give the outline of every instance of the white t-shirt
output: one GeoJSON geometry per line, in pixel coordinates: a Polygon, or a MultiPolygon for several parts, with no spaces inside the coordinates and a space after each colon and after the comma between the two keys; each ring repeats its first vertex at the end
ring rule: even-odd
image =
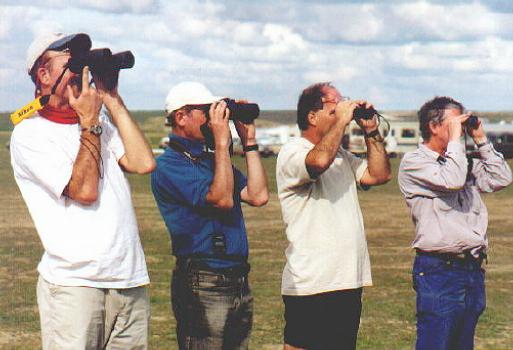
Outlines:
{"type": "Polygon", "coordinates": [[[106,115],[101,115],[100,120],[103,130],[101,137],[101,156],[103,163],[103,177],[99,183],[99,193],[97,201],[89,206],[85,206],[63,195],[63,191],[70,179],[74,162],[80,146],[80,126],[76,124],[57,124],[37,115],[18,124],[12,133],[10,146],[11,160],[15,178],[31,215],[45,251],[38,267],[38,271],[45,280],[54,284],[66,286],[86,286],[100,288],[128,288],[148,284],[149,280],[144,255],[140,241],[128,182],[117,161],[126,153],[117,130],[106,115]]]}
{"type": "Polygon", "coordinates": [[[316,179],[311,178],[306,167],[305,160],[308,153],[315,145],[303,137],[293,139],[282,147],[278,156],[276,173],[278,191],[289,244],[285,252],[287,261],[282,278],[282,295],[309,295],[332,291],[357,288],[372,285],[370,262],[364,230],[362,216],[357,195],[356,181],[360,180],[367,167],[367,162],[340,148],[334,161],[328,169],[316,179]]]}

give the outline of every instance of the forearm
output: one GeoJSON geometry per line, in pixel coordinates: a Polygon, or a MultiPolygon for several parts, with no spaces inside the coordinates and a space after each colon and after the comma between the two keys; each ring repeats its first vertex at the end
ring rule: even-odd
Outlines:
{"type": "Polygon", "coordinates": [[[101,168],[101,146],[100,137],[92,134],[87,131],[83,131],[80,139],[81,145],[73,166],[71,178],[64,192],[65,195],[82,204],[89,205],[93,203],[97,200],[98,192],[98,186],[101,168]]]}
{"type": "Polygon", "coordinates": [[[105,96],[103,99],[105,105],[111,116],[113,122],[118,130],[124,146],[125,150],[126,161],[123,165],[126,171],[135,173],[144,174],[150,172],[155,168],[156,164],[151,148],[138,125],[134,120],[127,109],[119,95],[115,96],[105,96]]]}
{"type": "Polygon", "coordinates": [[[248,172],[247,193],[247,202],[254,206],[261,206],[267,203],[269,197],[267,181],[267,177],[258,151],[252,151],[246,153],[246,163],[248,172]]]}
{"type": "Polygon", "coordinates": [[[483,192],[492,192],[497,191],[509,185],[512,181],[512,173],[510,168],[502,155],[496,151],[491,144],[487,144],[479,148],[480,159],[475,165],[473,169],[474,176],[476,177],[476,182],[479,188],[483,192]]]}
{"type": "Polygon", "coordinates": [[[233,171],[227,144],[221,147],[216,144],[214,175],[213,180],[206,197],[207,203],[219,209],[231,209],[233,206],[233,198],[234,184],[233,171]]]}
{"type": "Polygon", "coordinates": [[[323,137],[319,143],[308,153],[305,161],[307,168],[311,175],[318,176],[328,169],[334,160],[338,151],[345,131],[346,125],[343,121],[339,120],[331,128],[323,137]]]}
{"type": "Polygon", "coordinates": [[[386,152],[384,143],[381,139],[377,139],[373,137],[366,137],[365,140],[367,148],[368,169],[370,176],[376,180],[377,184],[381,184],[386,182],[390,180],[391,176],[391,169],[390,162],[388,156],[386,152]]]}

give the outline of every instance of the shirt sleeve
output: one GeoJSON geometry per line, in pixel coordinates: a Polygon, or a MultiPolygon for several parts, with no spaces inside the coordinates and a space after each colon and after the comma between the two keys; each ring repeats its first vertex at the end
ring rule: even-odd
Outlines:
{"type": "Polygon", "coordinates": [[[416,196],[437,197],[447,193],[458,191],[464,186],[466,178],[468,163],[462,145],[458,142],[449,142],[445,156],[445,161],[441,161],[416,153],[404,156],[401,162],[399,172],[399,185],[402,192],[408,199],[416,196]]]}
{"type": "Polygon", "coordinates": [[[495,192],[509,185],[512,181],[512,171],[504,159],[503,155],[495,150],[492,144],[490,143],[479,148],[480,159],[475,159],[473,164],[472,171],[476,181],[476,185],[481,192],[495,192]]]}
{"type": "Polygon", "coordinates": [[[13,167],[16,177],[23,178],[32,181],[46,190],[56,199],[60,198],[71,177],[74,161],[74,159],[67,149],[53,140],[35,135],[30,135],[30,139],[21,135],[17,135],[12,139],[10,147],[13,167]]]}
{"type": "Polygon", "coordinates": [[[112,152],[118,162],[125,154],[125,149],[117,127],[111,122],[109,117],[103,111],[102,113],[101,124],[103,131],[105,134],[108,147],[112,152]]]}
{"type": "Polygon", "coordinates": [[[286,187],[294,187],[303,185],[307,183],[311,183],[316,181],[316,178],[312,178],[309,173],[306,166],[306,158],[310,150],[308,147],[301,147],[298,145],[293,145],[289,144],[284,146],[278,157],[277,164],[277,177],[285,180],[286,187]]]}
{"type": "Polygon", "coordinates": [[[202,176],[190,161],[176,157],[165,163],[158,164],[157,168],[152,174],[152,182],[153,190],[157,196],[167,200],[173,200],[184,205],[195,207],[207,207],[206,198],[212,181],[209,177],[202,176]]]}
{"type": "Polygon", "coordinates": [[[358,157],[347,151],[341,148],[341,152],[344,152],[346,160],[347,159],[348,160],[352,170],[355,176],[356,181],[359,182],[363,176],[367,167],[367,162],[365,159],[358,157]]]}

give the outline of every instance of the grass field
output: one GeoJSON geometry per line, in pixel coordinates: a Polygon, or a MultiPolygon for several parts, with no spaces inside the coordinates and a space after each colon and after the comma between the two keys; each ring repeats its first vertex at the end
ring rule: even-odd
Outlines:
{"type": "MultiPolygon", "coordinates": [[[[358,349],[411,349],[414,343],[415,327],[414,293],[411,287],[410,271],[413,254],[409,246],[413,236],[413,226],[394,177],[389,184],[359,193],[371,257],[374,286],[364,290],[364,306],[358,344],[358,349]]],[[[0,265],[0,349],[40,349],[39,323],[35,298],[36,267],[42,252],[41,246],[33,225],[13,179],[8,152],[3,146],[8,140],[10,131],[0,131],[0,265]]],[[[255,301],[254,325],[251,343],[251,349],[280,349],[282,341],[282,304],[279,291],[286,244],[274,177],[275,158],[264,159],[272,194],[269,204],[263,208],[243,207],[249,235],[252,270],[250,279],[255,301]]],[[[513,349],[513,186],[498,193],[484,196],[490,215],[489,236],[490,240],[489,263],[486,267],[488,306],[478,325],[477,337],[477,349],[513,349]]],[[[148,176],[129,176],[143,243],[152,282],[150,287],[152,312],[151,349],[176,349],[174,320],[170,311],[169,282],[174,260],[170,255],[169,238],[150,191],[148,176]]],[[[154,146],[164,133],[159,120],[150,116],[143,121],[143,128],[154,146]]],[[[234,162],[244,168],[243,159],[236,157],[234,162]]],[[[393,170],[397,172],[398,160],[393,160],[393,170]]]]}

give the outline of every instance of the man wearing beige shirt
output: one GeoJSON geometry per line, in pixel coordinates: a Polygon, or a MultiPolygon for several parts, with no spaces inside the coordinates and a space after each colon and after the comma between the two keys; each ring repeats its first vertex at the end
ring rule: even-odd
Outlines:
{"type": "Polygon", "coordinates": [[[301,137],[293,139],[280,150],[277,162],[277,186],[289,245],[285,252],[287,260],[282,279],[282,293],[285,306],[285,349],[355,349],[360,318],[362,287],[372,285],[369,257],[356,185],[378,185],[390,180],[390,166],[383,143],[383,139],[377,130],[376,116],[369,120],[356,120],[364,131],[368,153],[367,161],[356,157],[341,147],[341,140],[347,126],[353,118],[355,109],[369,110],[372,106],[368,102],[347,100],[330,83],[319,83],[308,87],[302,92],[298,104],[298,126],[302,130],[301,137]]]}
{"type": "Polygon", "coordinates": [[[479,193],[497,191],[512,183],[512,173],[502,155],[494,150],[493,145],[488,142],[482,124],[479,120],[472,126],[469,119],[472,114],[466,113],[462,104],[449,97],[436,97],[424,104],[418,113],[423,142],[416,151],[406,153],[399,168],[399,185],[409,207],[417,231],[413,244],[416,254],[413,270],[413,281],[417,296],[417,350],[445,350],[472,349],[474,345],[474,334],[478,319],[485,307],[484,271],[480,266],[486,257],[488,213],[479,193]],[[467,159],[461,138],[465,131],[479,148],[479,159],[467,159]]]}

